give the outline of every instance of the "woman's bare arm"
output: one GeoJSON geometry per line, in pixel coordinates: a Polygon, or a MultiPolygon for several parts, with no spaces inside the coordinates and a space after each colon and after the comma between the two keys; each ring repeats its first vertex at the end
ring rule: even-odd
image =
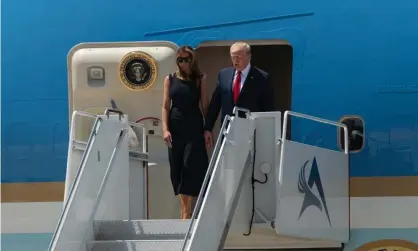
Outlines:
{"type": "Polygon", "coordinates": [[[168,118],[170,106],[170,102],[169,91],[170,81],[168,76],[167,76],[164,81],[163,95],[162,114],[162,128],[163,132],[166,131],[168,131],[168,118]]]}

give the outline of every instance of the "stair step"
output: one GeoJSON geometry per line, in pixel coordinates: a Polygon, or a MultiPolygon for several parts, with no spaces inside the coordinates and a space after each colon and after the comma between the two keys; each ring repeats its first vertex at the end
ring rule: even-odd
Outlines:
{"type": "Polygon", "coordinates": [[[184,239],[186,233],[190,223],[190,220],[181,220],[173,219],[171,220],[143,220],[121,221],[94,221],[93,225],[94,225],[95,240],[180,240],[184,239]]]}
{"type": "Polygon", "coordinates": [[[149,240],[145,241],[133,240],[123,240],[119,241],[93,241],[87,242],[86,247],[86,251],[146,251],[180,251],[183,244],[183,240],[163,240],[157,241],[149,240]]]}

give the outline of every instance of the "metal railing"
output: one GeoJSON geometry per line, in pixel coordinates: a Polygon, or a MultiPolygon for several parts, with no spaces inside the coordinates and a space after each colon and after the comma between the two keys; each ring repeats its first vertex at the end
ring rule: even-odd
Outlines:
{"type": "Polygon", "coordinates": [[[212,156],[210,161],[209,166],[204,179],[201,190],[197,199],[187,231],[185,236],[183,245],[181,250],[184,251],[193,228],[193,225],[199,213],[200,212],[207,186],[208,186],[212,173],[214,169],[217,157],[220,154],[221,144],[225,135],[227,131],[227,127],[229,124],[231,117],[228,115],[226,115],[222,124],[219,135],[216,142],[212,156]]]}
{"type": "MultiPolygon", "coordinates": [[[[83,172],[85,167],[84,164],[88,155],[88,151],[92,144],[97,131],[98,127],[103,119],[99,117],[96,117],[91,134],[90,135],[87,143],[86,150],[83,154],[81,160],[80,167],[77,172],[69,193],[69,197],[65,204],[57,225],[56,230],[55,230],[49,247],[48,250],[51,251],[55,244],[56,245],[58,234],[61,230],[63,226],[63,220],[67,214],[69,209],[68,209],[74,196],[74,194],[77,188],[78,182],[83,172]]],[[[76,115],[76,113],[73,113],[73,119],[76,115]]]]}
{"type": "MultiPolygon", "coordinates": [[[[81,111],[74,111],[72,117],[72,134],[74,134],[75,128],[75,120],[76,116],[82,116],[95,119],[87,142],[79,141],[70,138],[72,148],[83,151],[80,163],[68,194],[68,198],[64,204],[64,207],[55,230],[48,250],[51,251],[57,244],[58,239],[64,225],[64,221],[67,216],[70,207],[72,203],[83,173],[86,167],[85,164],[96,135],[100,124],[104,119],[98,115],[96,115],[81,111]]],[[[89,218],[92,222],[95,212],[96,212],[103,193],[103,189],[106,185],[110,174],[112,170],[115,157],[119,151],[120,145],[129,130],[127,128],[121,130],[118,140],[114,148],[99,189],[93,208],[92,214],[89,218]]],[[[130,125],[142,129],[142,151],[129,151],[130,156],[141,161],[147,161],[148,157],[146,151],[146,130],[143,124],[127,122],[130,125]],[[131,152],[136,155],[137,156],[132,156],[131,152]]],[[[111,112],[117,113],[121,122],[124,113],[116,110],[107,109],[104,114],[109,119],[111,112]]],[[[71,137],[75,135],[70,135],[71,137]]]]}
{"type": "MultiPolygon", "coordinates": [[[[216,161],[220,152],[221,146],[225,136],[228,132],[228,126],[232,116],[226,115],[222,124],[219,135],[217,139],[207,172],[205,176],[201,190],[197,199],[195,207],[184,239],[183,245],[181,251],[185,251],[189,238],[192,232],[193,226],[196,220],[199,213],[200,213],[203,202],[204,197],[211,177],[213,173],[214,169],[216,165],[216,161]]],[[[251,116],[250,110],[243,108],[237,107],[233,107],[233,113],[236,118],[239,112],[244,112],[247,118],[251,116]]]]}
{"type": "Polygon", "coordinates": [[[280,164],[278,178],[280,183],[282,181],[283,169],[282,165],[284,156],[284,147],[283,145],[287,137],[288,121],[289,116],[299,117],[300,118],[310,120],[321,123],[343,128],[344,132],[344,152],[345,154],[349,154],[348,143],[348,129],[346,125],[342,123],[337,122],[316,117],[308,115],[290,111],[286,111],[284,114],[284,119],[283,126],[282,137],[279,143],[282,144],[280,156],[280,164]]]}
{"type": "MultiPolygon", "coordinates": [[[[141,131],[142,136],[142,145],[140,151],[139,149],[140,152],[145,153],[147,153],[147,145],[146,138],[147,132],[146,127],[145,125],[141,123],[137,123],[128,121],[129,126],[137,128],[141,131]]],[[[75,129],[74,124],[75,126],[76,117],[78,116],[82,116],[91,118],[95,119],[99,116],[98,115],[89,113],[82,111],[74,111],[72,117],[71,123],[73,128],[75,129]]],[[[87,142],[82,141],[73,139],[71,139],[74,144],[73,144],[75,149],[80,150],[84,150],[82,146],[87,145],[87,142]]],[[[109,118],[109,112],[111,111],[115,111],[120,112],[117,110],[107,109],[104,114],[105,115],[109,118]]],[[[134,150],[130,151],[134,154],[130,154],[133,156],[137,155],[138,151],[134,150]]],[[[121,116],[123,117],[123,113],[121,116]]]]}

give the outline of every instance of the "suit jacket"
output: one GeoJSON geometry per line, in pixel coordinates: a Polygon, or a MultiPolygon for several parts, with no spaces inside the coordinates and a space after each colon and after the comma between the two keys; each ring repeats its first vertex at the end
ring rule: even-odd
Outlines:
{"type": "Polygon", "coordinates": [[[234,106],[248,109],[252,112],[259,112],[274,111],[274,93],[269,78],[268,73],[252,65],[241,90],[239,97],[235,106],[233,103],[233,95],[232,90],[235,70],[232,66],[221,70],[218,75],[217,84],[216,88],[212,96],[205,121],[205,130],[212,131],[214,125],[217,119],[219,113],[222,107],[222,112],[221,123],[227,114],[231,116],[234,106]]]}

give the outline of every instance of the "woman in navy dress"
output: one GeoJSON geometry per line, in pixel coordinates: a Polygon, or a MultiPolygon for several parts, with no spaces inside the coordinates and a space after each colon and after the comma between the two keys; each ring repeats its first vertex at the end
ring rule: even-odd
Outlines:
{"type": "Polygon", "coordinates": [[[194,50],[188,46],[183,46],[177,52],[176,62],[178,68],[176,72],[171,74],[165,78],[164,85],[164,92],[162,112],[162,120],[163,138],[168,147],[169,160],[170,164],[170,176],[175,196],[179,195],[181,203],[181,219],[187,219],[191,218],[194,204],[196,198],[199,194],[208,166],[208,157],[203,132],[204,119],[208,106],[208,98],[206,84],[206,76],[200,72],[196,60],[194,50]]]}

